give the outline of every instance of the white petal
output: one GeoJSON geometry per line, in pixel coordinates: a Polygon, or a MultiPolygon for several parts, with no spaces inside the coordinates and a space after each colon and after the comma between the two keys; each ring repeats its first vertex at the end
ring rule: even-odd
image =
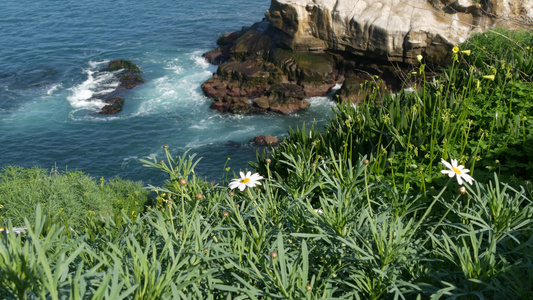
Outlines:
{"type": "Polygon", "coordinates": [[[246,178],[249,178],[251,175],[251,171],[248,171],[246,175],[246,178]]]}
{"type": "Polygon", "coordinates": [[[257,180],[255,181],[260,180],[264,178],[257,173],[255,173],[251,175],[250,179],[253,180],[257,180]]]}
{"type": "Polygon", "coordinates": [[[458,164],[456,163],[458,163],[456,159],[451,159],[451,161],[452,167],[457,168],[458,164]]]}
{"type": "Polygon", "coordinates": [[[441,163],[445,165],[447,168],[451,170],[452,168],[452,167],[448,162],[441,158],[441,163]]]}
{"type": "Polygon", "coordinates": [[[462,177],[461,176],[457,176],[457,180],[459,185],[462,185],[463,184],[462,177]]]}
{"type": "Polygon", "coordinates": [[[255,182],[251,180],[252,181],[250,181],[244,184],[247,186],[251,187],[255,187],[255,182]]]}
{"type": "Polygon", "coordinates": [[[463,177],[465,181],[469,183],[471,186],[474,180],[470,175],[465,174],[461,177],[463,177]]]}
{"type": "Polygon", "coordinates": [[[241,191],[245,191],[243,190],[247,187],[246,186],[245,184],[240,184],[239,189],[241,191]]]}
{"type": "Polygon", "coordinates": [[[446,170],[442,170],[441,173],[446,174],[450,177],[451,177],[455,176],[455,172],[454,171],[446,170]]]}
{"type": "Polygon", "coordinates": [[[245,176],[243,172],[241,170],[240,175],[241,179],[244,178],[245,178],[245,176]]]}
{"type": "Polygon", "coordinates": [[[240,185],[240,182],[237,180],[235,180],[229,183],[229,187],[230,189],[234,189],[240,185]]]}

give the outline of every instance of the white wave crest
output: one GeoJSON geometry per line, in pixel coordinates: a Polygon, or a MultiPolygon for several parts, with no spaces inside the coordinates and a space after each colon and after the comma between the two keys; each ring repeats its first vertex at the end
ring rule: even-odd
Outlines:
{"type": "Polygon", "coordinates": [[[205,70],[206,70],[211,66],[204,57],[203,58],[199,52],[195,52],[191,55],[190,59],[194,61],[196,65],[197,65],[201,67],[205,70]]]}
{"type": "MultiPolygon", "coordinates": [[[[72,95],[67,98],[71,105],[76,108],[80,108],[98,110],[106,104],[96,97],[104,95],[116,89],[120,82],[115,77],[113,72],[99,72],[88,69],[84,70],[87,75],[87,79],[83,82],[71,88],[72,95]]],[[[97,66],[102,63],[88,63],[92,66],[97,66]]]]}
{"type": "Polygon", "coordinates": [[[100,61],[89,61],[88,63],[91,69],[96,69],[100,66],[104,64],[107,64],[111,61],[109,60],[104,60],[100,61]]]}
{"type": "Polygon", "coordinates": [[[62,85],[60,82],[59,84],[55,84],[53,85],[47,90],[46,94],[49,96],[51,96],[57,89],[62,87],[62,85]]]}

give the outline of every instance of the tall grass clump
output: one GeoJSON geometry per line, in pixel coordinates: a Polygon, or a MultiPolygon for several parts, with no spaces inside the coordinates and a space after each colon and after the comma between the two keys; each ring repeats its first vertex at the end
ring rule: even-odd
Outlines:
{"type": "Polygon", "coordinates": [[[51,171],[41,168],[26,168],[15,166],[6,166],[0,173],[0,222],[11,221],[14,226],[24,226],[24,218],[33,218],[37,204],[42,205],[42,214],[46,216],[47,227],[54,223],[76,230],[82,230],[92,224],[100,223],[102,219],[112,218],[118,223],[122,217],[123,213],[133,216],[143,212],[150,198],[149,194],[140,183],[136,183],[116,178],[107,181],[103,178],[95,179],[79,171],[69,171],[61,172],[56,169],[51,171]]]}

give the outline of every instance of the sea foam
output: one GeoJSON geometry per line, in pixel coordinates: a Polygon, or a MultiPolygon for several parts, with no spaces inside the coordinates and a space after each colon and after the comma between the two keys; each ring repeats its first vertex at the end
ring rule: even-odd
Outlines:
{"type": "Polygon", "coordinates": [[[107,94],[115,90],[120,83],[116,78],[113,72],[101,72],[95,70],[97,67],[106,62],[89,62],[90,68],[84,70],[88,78],[83,82],[71,88],[72,95],[66,98],[74,108],[82,109],[99,110],[106,104],[99,97],[107,94]]]}

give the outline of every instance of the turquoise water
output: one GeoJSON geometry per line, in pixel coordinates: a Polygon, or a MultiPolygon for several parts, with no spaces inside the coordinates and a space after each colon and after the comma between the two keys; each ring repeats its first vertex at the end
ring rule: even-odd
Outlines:
{"type": "Polygon", "coordinates": [[[222,170],[227,158],[231,158],[229,164],[235,172],[247,167],[247,162],[255,159],[256,148],[248,143],[257,134],[269,134],[281,137],[287,134],[289,127],[295,127],[303,122],[321,124],[331,116],[331,100],[325,97],[310,98],[311,108],[303,112],[288,116],[272,115],[237,116],[219,113],[208,109],[211,101],[203,95],[200,86],[217,69],[202,59],[201,54],[215,47],[215,41],[221,34],[239,29],[261,20],[271,2],[263,0],[170,1],[166,0],[118,1],[12,1],[3,1],[0,11],[0,168],[9,165],[34,166],[83,171],[97,178],[118,176],[147,183],[159,183],[163,176],[157,172],[144,168],[138,160],[152,156],[163,158],[163,145],[169,145],[174,157],[188,150],[203,158],[195,171],[206,179],[216,180],[222,176],[222,170]],[[112,89],[118,84],[106,73],[96,72],[112,60],[129,59],[142,68],[146,83],[128,92],[123,112],[106,117],[96,114],[103,105],[97,98],[103,91],[112,89]]]}

